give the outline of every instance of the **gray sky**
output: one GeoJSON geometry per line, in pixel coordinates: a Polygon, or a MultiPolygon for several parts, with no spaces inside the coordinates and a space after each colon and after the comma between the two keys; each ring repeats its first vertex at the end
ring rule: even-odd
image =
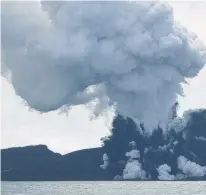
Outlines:
{"type": "MultiPolygon", "coordinates": [[[[110,133],[108,130],[112,120],[112,112],[107,112],[108,115],[100,117],[91,121],[91,112],[82,106],[77,106],[71,110],[68,114],[59,114],[59,110],[45,114],[40,114],[34,111],[29,111],[27,107],[25,107],[20,97],[17,97],[11,85],[3,78],[1,78],[2,86],[2,124],[2,148],[5,148],[15,146],[20,146],[40,144],[46,144],[51,149],[57,152],[65,153],[80,149],[101,146],[100,138],[110,133]]],[[[206,24],[205,20],[206,16],[206,3],[171,3],[174,7],[174,14],[177,20],[178,20],[190,30],[194,32],[206,43],[206,28],[203,28],[206,24]]],[[[192,108],[206,108],[206,82],[206,68],[204,68],[196,78],[189,80],[190,85],[184,85],[185,97],[179,97],[180,108],[179,113],[181,115],[183,111],[192,108]]]]}

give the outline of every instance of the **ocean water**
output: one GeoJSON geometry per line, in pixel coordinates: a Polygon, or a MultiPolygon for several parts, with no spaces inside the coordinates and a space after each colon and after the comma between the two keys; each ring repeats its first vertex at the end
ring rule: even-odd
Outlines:
{"type": "Polygon", "coordinates": [[[152,182],[1,182],[1,194],[4,195],[206,195],[206,182],[175,182],[177,181],[169,182],[162,182],[158,181],[156,182],[150,181],[152,182]]]}

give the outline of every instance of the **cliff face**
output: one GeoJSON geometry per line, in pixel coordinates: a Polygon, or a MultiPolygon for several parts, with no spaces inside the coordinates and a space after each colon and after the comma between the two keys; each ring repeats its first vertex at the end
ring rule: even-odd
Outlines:
{"type": "Polygon", "coordinates": [[[1,166],[1,170],[2,181],[55,181],[62,180],[60,181],[73,180],[107,180],[111,179],[111,176],[100,168],[100,164],[102,163],[102,148],[97,148],[82,150],[65,155],[58,154],[51,151],[44,145],[34,146],[20,147],[5,149],[1,150],[1,155],[2,159],[1,166]]]}

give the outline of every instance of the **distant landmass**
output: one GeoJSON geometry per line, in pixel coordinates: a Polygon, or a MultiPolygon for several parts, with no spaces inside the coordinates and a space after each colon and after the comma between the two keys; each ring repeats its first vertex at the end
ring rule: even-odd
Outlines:
{"type": "Polygon", "coordinates": [[[112,180],[112,176],[106,171],[100,168],[100,164],[102,164],[102,148],[98,148],[88,149],[82,150],[64,155],[59,154],[55,153],[48,149],[46,145],[36,145],[38,146],[15,147],[16,148],[2,149],[1,152],[1,177],[2,181],[57,181],[80,180],[112,180]]]}

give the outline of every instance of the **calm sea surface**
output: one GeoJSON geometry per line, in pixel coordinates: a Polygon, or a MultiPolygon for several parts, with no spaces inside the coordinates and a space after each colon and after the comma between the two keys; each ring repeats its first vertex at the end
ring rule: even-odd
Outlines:
{"type": "Polygon", "coordinates": [[[206,182],[1,182],[1,194],[4,195],[134,195],[194,195],[206,195],[206,182]]]}

